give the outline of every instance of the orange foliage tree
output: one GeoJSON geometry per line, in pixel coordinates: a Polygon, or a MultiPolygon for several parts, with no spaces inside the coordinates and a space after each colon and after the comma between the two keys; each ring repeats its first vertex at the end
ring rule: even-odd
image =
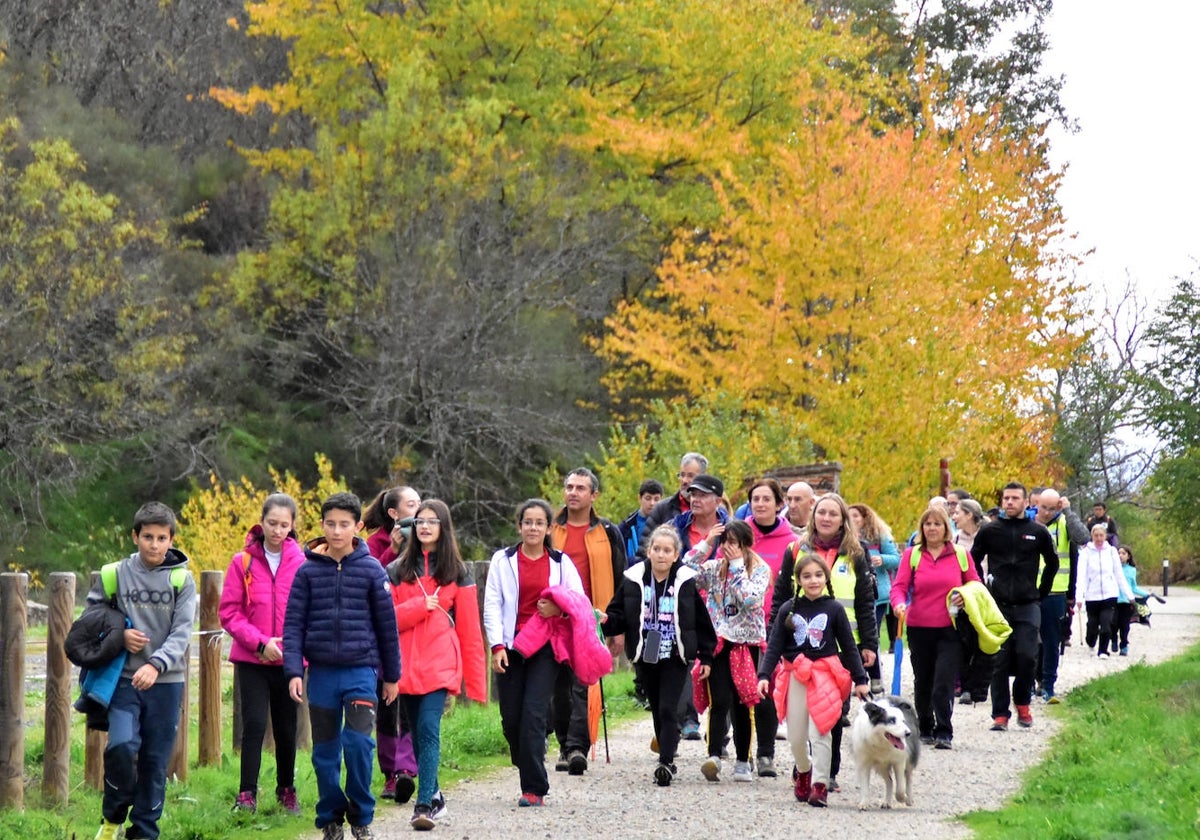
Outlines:
{"type": "MultiPolygon", "coordinates": [[[[658,285],[648,296],[619,305],[596,349],[611,365],[605,385],[633,407],[657,397],[693,399],[718,389],[740,394],[746,405],[783,409],[826,457],[844,463],[843,490],[847,498],[868,501],[898,525],[915,518],[936,486],[938,458],[951,457],[956,481],[986,494],[1013,476],[1045,475],[1052,419],[1031,410],[1044,371],[1064,361],[1080,340],[1059,256],[1051,246],[1062,224],[1053,192],[1059,176],[1047,166],[1039,138],[1006,137],[994,117],[965,115],[953,131],[873,128],[847,95],[797,84],[807,118],[788,135],[756,148],[758,172],[723,164],[714,181],[722,213],[720,225],[678,231],[658,270],[658,285]]],[[[612,122],[614,133],[636,139],[637,129],[612,122]]],[[[755,148],[744,134],[732,143],[755,148]]]]}

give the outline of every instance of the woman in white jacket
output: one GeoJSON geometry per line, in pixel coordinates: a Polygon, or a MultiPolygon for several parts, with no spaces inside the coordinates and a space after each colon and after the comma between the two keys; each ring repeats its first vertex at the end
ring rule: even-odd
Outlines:
{"type": "Polygon", "coordinates": [[[1074,602],[1077,609],[1085,606],[1087,615],[1086,641],[1090,649],[1099,640],[1098,657],[1107,658],[1113,618],[1119,593],[1131,601],[1133,596],[1121,567],[1121,562],[1116,548],[1107,543],[1107,527],[1102,523],[1096,523],[1091,530],[1091,541],[1080,549],[1074,602]]]}

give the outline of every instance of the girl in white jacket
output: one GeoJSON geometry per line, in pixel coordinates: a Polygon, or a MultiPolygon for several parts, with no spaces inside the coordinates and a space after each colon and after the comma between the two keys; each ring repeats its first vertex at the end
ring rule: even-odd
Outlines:
{"type": "Polygon", "coordinates": [[[1092,541],[1080,549],[1074,601],[1076,608],[1086,607],[1087,621],[1085,638],[1090,649],[1099,641],[1098,657],[1107,658],[1114,614],[1119,593],[1131,600],[1133,596],[1121,567],[1117,549],[1107,543],[1107,527],[1102,523],[1096,523],[1091,530],[1092,541]]]}

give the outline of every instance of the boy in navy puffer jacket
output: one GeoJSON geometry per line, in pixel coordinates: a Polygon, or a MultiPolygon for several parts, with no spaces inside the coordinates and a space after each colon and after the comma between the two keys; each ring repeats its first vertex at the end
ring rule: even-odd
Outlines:
{"type": "Polygon", "coordinates": [[[365,542],[354,535],[362,529],[360,500],[351,493],[337,493],[322,505],[322,537],[307,544],[306,561],[297,571],[289,597],[284,626],[284,668],[292,698],[299,703],[303,689],[304,660],[308,660],[309,674],[308,690],[313,743],[312,760],[318,783],[316,826],[322,829],[324,840],[342,840],[344,821],[349,820],[354,840],[370,840],[375,801],[370,789],[373,765],[377,675],[382,674],[384,703],[395,703],[401,670],[397,627],[383,567],[370,554],[365,542]],[[346,769],[345,791],[341,784],[341,760],[344,754],[346,769]]]}

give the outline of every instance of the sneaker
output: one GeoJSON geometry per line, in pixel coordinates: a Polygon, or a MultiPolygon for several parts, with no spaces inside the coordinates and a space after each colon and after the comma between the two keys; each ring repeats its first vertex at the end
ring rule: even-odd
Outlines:
{"type": "Polygon", "coordinates": [[[930,734],[923,734],[919,736],[920,743],[924,745],[929,746],[933,745],[936,739],[930,734]]]}
{"type": "Polygon", "coordinates": [[[870,680],[869,690],[872,695],[882,695],[884,692],[883,684],[879,678],[870,680]]]}
{"type": "Polygon", "coordinates": [[[785,721],[778,724],[776,734],[776,740],[787,740],[787,726],[785,721]]]}
{"type": "Polygon", "coordinates": [[[252,814],[256,812],[257,805],[255,793],[248,791],[240,791],[237,795],[233,809],[235,811],[244,811],[252,814]]]}
{"type": "Polygon", "coordinates": [[[1109,658],[1109,654],[1105,651],[1102,651],[1097,654],[1098,658],[1109,658]]]}
{"type": "Polygon", "coordinates": [[[544,797],[536,794],[525,792],[521,796],[517,803],[519,807],[544,807],[544,797]]]}
{"type": "Polygon", "coordinates": [[[718,782],[722,767],[722,763],[720,758],[716,756],[709,756],[702,764],[700,769],[703,776],[710,782],[718,782]]]}
{"type": "Polygon", "coordinates": [[[1119,656],[1128,656],[1129,649],[1129,645],[1124,645],[1119,648],[1119,656]]]}
{"type": "Polygon", "coordinates": [[[560,751],[555,764],[555,770],[558,772],[568,772],[569,766],[566,751],[560,751]]]}
{"type": "Polygon", "coordinates": [[[95,836],[95,840],[119,840],[123,837],[124,831],[124,824],[112,823],[104,820],[99,830],[95,836]]]}
{"type": "Polygon", "coordinates": [[[733,779],[734,782],[751,782],[753,779],[753,773],[749,762],[737,761],[734,766],[733,779]]]}
{"type": "Polygon", "coordinates": [[[322,840],[343,840],[344,837],[343,826],[341,822],[332,822],[325,825],[322,830],[322,840]]]}
{"type": "Polygon", "coordinates": [[[381,797],[385,799],[395,799],[397,780],[397,774],[389,774],[385,779],[381,797]]]}
{"type": "Polygon", "coordinates": [[[295,787],[285,787],[277,790],[276,795],[277,801],[286,812],[295,816],[301,815],[302,812],[298,802],[296,791],[295,787]]]}
{"type": "Polygon", "coordinates": [[[1056,705],[1060,703],[1059,697],[1055,694],[1050,694],[1046,700],[1047,704],[1052,705],[1056,705]]]}
{"type": "Polygon", "coordinates": [[[934,748],[938,750],[948,750],[952,749],[952,744],[951,739],[942,737],[935,740],[934,744],[934,748]]]}
{"type": "Polygon", "coordinates": [[[370,825],[351,825],[351,834],[354,840],[375,840],[373,832],[370,825]]]}
{"type": "Polygon", "coordinates": [[[577,750],[571,752],[568,757],[568,769],[569,775],[576,776],[580,776],[587,770],[588,764],[587,758],[583,752],[577,750]]]}
{"type": "Polygon", "coordinates": [[[432,814],[432,806],[427,804],[419,803],[414,807],[413,815],[410,820],[410,825],[414,830],[421,831],[428,831],[433,829],[435,824],[432,814]]]}
{"type": "Polygon", "coordinates": [[[1028,705],[1016,705],[1018,723],[1021,727],[1028,728],[1033,725],[1033,717],[1028,705]]]}
{"type": "Polygon", "coordinates": [[[657,785],[663,787],[670,786],[674,778],[677,774],[677,767],[673,764],[669,764],[659,763],[654,771],[654,779],[657,785]]]}
{"type": "Polygon", "coordinates": [[[759,756],[756,762],[757,776],[767,778],[773,778],[777,777],[777,772],[774,763],[773,757],[767,756],[759,756]]]}
{"type": "Polygon", "coordinates": [[[826,785],[819,783],[815,783],[812,787],[807,800],[811,806],[822,808],[827,807],[827,799],[828,789],[826,785]]]}
{"type": "Polygon", "coordinates": [[[812,770],[810,766],[810,769],[801,773],[793,767],[794,794],[796,799],[802,802],[806,802],[811,792],[811,778],[812,770]]]}
{"type": "Polygon", "coordinates": [[[699,724],[696,722],[686,722],[681,729],[681,735],[684,740],[693,741],[697,741],[701,739],[699,724]]]}
{"type": "Polygon", "coordinates": [[[825,786],[828,793],[835,793],[842,792],[836,776],[831,776],[827,785],[825,786]]]}
{"type": "Polygon", "coordinates": [[[973,705],[974,701],[972,696],[970,692],[965,691],[959,696],[958,703],[961,705],[973,705]]]}
{"type": "Polygon", "coordinates": [[[996,716],[993,720],[991,727],[990,726],[991,731],[1007,731],[1009,718],[1006,716],[996,716]]]}
{"type": "Polygon", "coordinates": [[[413,775],[403,771],[396,774],[394,778],[394,797],[396,802],[400,804],[404,804],[408,803],[416,790],[416,782],[413,775]]]}
{"type": "Polygon", "coordinates": [[[435,821],[447,815],[447,809],[445,799],[443,792],[439,790],[432,796],[431,809],[431,816],[435,821]]]}

